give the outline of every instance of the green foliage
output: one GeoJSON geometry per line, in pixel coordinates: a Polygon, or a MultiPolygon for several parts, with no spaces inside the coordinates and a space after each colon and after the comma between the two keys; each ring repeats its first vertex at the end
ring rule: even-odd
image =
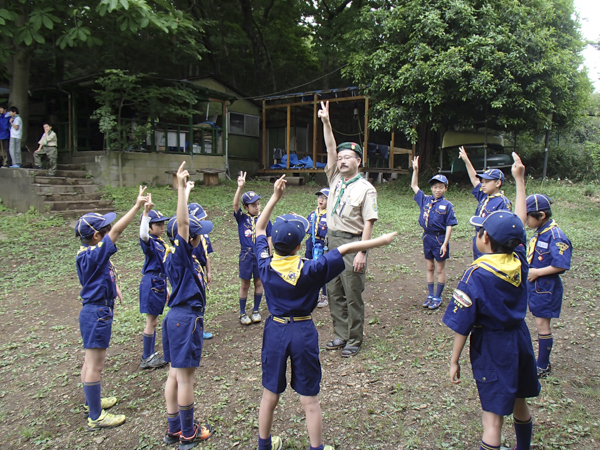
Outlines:
{"type": "Polygon", "coordinates": [[[432,1],[411,0],[407,1],[382,1],[379,8],[364,9],[362,29],[348,34],[356,49],[345,72],[358,83],[369,86],[368,93],[377,102],[372,123],[377,129],[401,130],[415,141],[414,125],[421,123],[450,126],[456,124],[469,125],[483,120],[502,129],[537,129],[547,124],[547,113],[554,112],[554,123],[562,126],[569,125],[591,89],[586,73],[581,70],[583,43],[575,17],[572,2],[543,0],[452,0],[432,1]]]}

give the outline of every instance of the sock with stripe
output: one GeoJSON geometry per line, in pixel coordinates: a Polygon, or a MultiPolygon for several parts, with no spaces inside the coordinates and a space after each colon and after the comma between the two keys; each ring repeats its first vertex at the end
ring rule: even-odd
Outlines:
{"type": "Polygon", "coordinates": [[[530,450],[532,435],[533,426],[532,425],[532,418],[530,417],[528,421],[522,422],[514,418],[514,427],[516,436],[517,444],[517,450],[530,450]]]}
{"type": "Polygon", "coordinates": [[[552,333],[546,335],[538,334],[538,344],[539,348],[538,353],[537,366],[543,369],[547,368],[549,364],[549,360],[553,345],[553,338],[552,333]]]}
{"type": "Polygon", "coordinates": [[[167,412],[168,429],[170,433],[176,433],[181,431],[181,424],[179,411],[175,413],[171,413],[167,412]]]}
{"type": "Polygon", "coordinates": [[[440,298],[441,298],[442,293],[445,287],[445,284],[443,283],[438,283],[436,287],[436,293],[435,297],[440,298]]]}
{"type": "Polygon", "coordinates": [[[500,448],[500,446],[493,446],[486,444],[482,439],[481,443],[480,450],[499,450],[500,448]]]}
{"type": "Polygon", "coordinates": [[[190,404],[192,405],[184,406],[179,405],[179,414],[180,420],[181,432],[184,437],[189,438],[194,435],[194,403],[190,404]]]}
{"type": "Polygon", "coordinates": [[[262,295],[264,294],[260,293],[262,294],[254,294],[254,303],[253,312],[259,312],[260,308],[260,304],[262,299],[262,295]]]}
{"type": "Polygon", "coordinates": [[[142,359],[146,359],[153,354],[153,335],[148,335],[150,334],[143,333],[143,350],[142,359]]]}
{"type": "Polygon", "coordinates": [[[102,412],[101,403],[101,384],[100,380],[95,382],[84,382],[83,385],[84,394],[86,399],[86,402],[89,408],[89,417],[93,420],[98,419],[102,412]]]}

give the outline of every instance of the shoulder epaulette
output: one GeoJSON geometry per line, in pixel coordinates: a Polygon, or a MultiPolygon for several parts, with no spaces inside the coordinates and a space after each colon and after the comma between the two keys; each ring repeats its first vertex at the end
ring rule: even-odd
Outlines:
{"type": "Polygon", "coordinates": [[[465,282],[463,283],[468,283],[469,280],[472,274],[475,270],[479,268],[479,265],[477,264],[473,264],[468,268],[466,269],[460,281],[465,282]]]}

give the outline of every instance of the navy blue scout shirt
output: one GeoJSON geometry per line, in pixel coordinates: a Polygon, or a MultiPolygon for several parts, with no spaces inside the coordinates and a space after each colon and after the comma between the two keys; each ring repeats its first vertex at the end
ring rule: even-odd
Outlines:
{"type": "Polygon", "coordinates": [[[553,219],[537,229],[530,241],[529,250],[527,255],[530,268],[542,268],[551,266],[567,270],[571,267],[572,244],[553,219]]]}
{"type": "Polygon", "coordinates": [[[425,195],[421,189],[415,194],[414,199],[420,208],[421,212],[419,218],[419,223],[427,234],[431,234],[446,233],[446,226],[454,226],[458,224],[453,208],[453,204],[443,197],[436,199],[431,195],[425,195]]]}
{"type": "Polygon", "coordinates": [[[307,234],[310,236],[310,240],[312,241],[313,232],[314,232],[315,240],[318,242],[323,242],[327,234],[327,222],[326,209],[319,213],[317,213],[318,209],[310,213],[307,218],[309,225],[309,229],[307,234]]]}
{"type": "Polygon", "coordinates": [[[269,312],[275,316],[291,317],[300,317],[310,315],[317,305],[319,292],[325,284],[342,273],[345,269],[343,258],[337,249],[332,250],[317,260],[297,260],[303,263],[295,285],[286,282],[271,266],[272,258],[269,254],[268,240],[263,234],[256,238],[256,256],[260,277],[263,282],[269,312]]]}
{"type": "Polygon", "coordinates": [[[525,284],[527,279],[528,269],[524,245],[519,245],[512,255],[498,254],[485,254],[476,260],[472,264],[464,273],[444,314],[443,322],[454,331],[464,336],[468,336],[475,326],[480,326],[488,330],[498,331],[511,329],[519,325],[525,318],[527,310],[527,292],[525,284]]]}
{"type": "Polygon", "coordinates": [[[117,296],[115,275],[116,276],[114,267],[110,261],[110,257],[117,252],[117,248],[111,240],[107,233],[99,243],[94,246],[82,244],[76,258],[76,264],[79,280],[82,286],[80,294],[84,304],[107,300],[112,303],[117,296]]]}
{"type": "Polygon", "coordinates": [[[147,242],[144,242],[140,237],[140,245],[145,256],[144,264],[142,270],[142,274],[145,274],[149,272],[157,272],[164,274],[165,270],[163,261],[165,256],[166,245],[164,241],[159,237],[149,234],[149,238],[147,242]]]}
{"type": "Polygon", "coordinates": [[[482,185],[480,182],[472,191],[472,195],[479,201],[475,214],[476,216],[485,217],[492,212],[498,210],[512,210],[512,205],[510,201],[502,192],[489,196],[482,191],[481,190],[482,185]]]}
{"type": "Polygon", "coordinates": [[[204,307],[206,302],[204,285],[201,279],[200,266],[195,264],[192,256],[193,250],[192,245],[177,234],[174,240],[174,245],[168,249],[167,255],[165,261],[165,268],[172,287],[172,291],[168,305],[170,308],[181,306],[204,307]]]}
{"type": "Polygon", "coordinates": [[[193,254],[197,259],[200,264],[204,267],[206,267],[207,260],[206,255],[214,252],[208,234],[203,234],[201,242],[199,246],[193,249],[193,254]]]}
{"type": "MultiPolygon", "coordinates": [[[[250,248],[254,249],[256,236],[256,223],[260,215],[254,216],[244,212],[243,212],[241,208],[236,212],[234,212],[234,216],[238,225],[238,232],[240,244],[243,249],[250,248]]],[[[266,232],[267,238],[271,236],[272,223],[269,221],[266,228],[266,232]]]]}

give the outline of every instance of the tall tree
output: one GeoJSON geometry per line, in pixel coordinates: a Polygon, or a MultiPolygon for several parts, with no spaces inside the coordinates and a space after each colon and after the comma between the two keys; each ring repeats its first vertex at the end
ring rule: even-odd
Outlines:
{"type": "Polygon", "coordinates": [[[67,2],[44,0],[3,0],[0,4],[0,23],[5,45],[0,48],[7,62],[8,76],[10,83],[10,103],[19,107],[25,127],[28,121],[28,93],[30,77],[31,59],[33,52],[43,46],[51,50],[73,48],[85,45],[90,48],[101,46],[103,42],[99,36],[104,28],[116,25],[117,32],[121,35],[138,35],[142,29],[152,28],[164,33],[174,33],[182,28],[194,31],[195,26],[168,0],[97,0],[94,6],[83,0],[74,0],[67,2]]]}
{"type": "Polygon", "coordinates": [[[468,126],[483,121],[489,126],[511,131],[548,125],[548,114],[552,112],[554,127],[569,126],[592,88],[586,74],[581,68],[583,43],[571,0],[382,0],[378,8],[364,11],[361,31],[348,35],[356,49],[352,56],[346,73],[359,83],[369,86],[367,91],[376,104],[371,122],[377,129],[402,130],[413,142],[417,140],[423,153],[432,153],[433,145],[425,152],[431,130],[437,127],[455,125],[468,126]]]}

